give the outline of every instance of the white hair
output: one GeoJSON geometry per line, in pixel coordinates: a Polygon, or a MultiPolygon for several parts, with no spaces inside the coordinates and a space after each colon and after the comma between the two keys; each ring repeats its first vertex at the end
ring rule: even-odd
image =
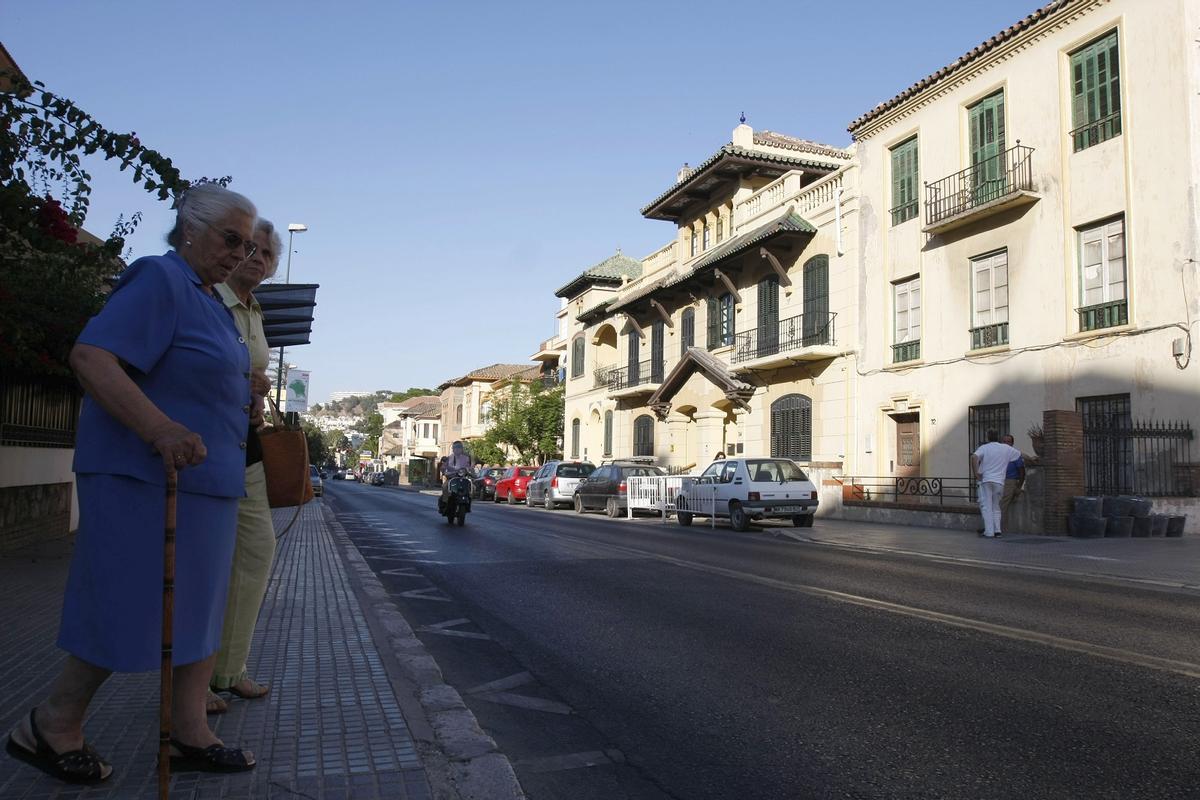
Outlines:
{"type": "Polygon", "coordinates": [[[264,279],[270,279],[276,274],[282,254],[282,241],[279,232],[269,220],[259,217],[256,223],[255,234],[262,233],[266,234],[273,256],[266,265],[266,271],[264,279]]]}
{"type": "Polygon", "coordinates": [[[177,249],[184,243],[185,227],[196,229],[202,224],[214,225],[232,211],[240,211],[257,218],[257,209],[248,198],[214,183],[202,183],[190,187],[179,200],[175,225],[167,236],[167,243],[177,249]]]}

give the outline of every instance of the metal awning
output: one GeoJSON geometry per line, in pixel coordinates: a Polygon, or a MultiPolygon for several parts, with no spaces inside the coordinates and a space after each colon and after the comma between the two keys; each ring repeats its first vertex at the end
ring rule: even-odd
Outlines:
{"type": "Polygon", "coordinates": [[[315,297],[319,284],[263,283],[253,293],[262,308],[264,317],[264,329],[269,348],[291,347],[310,343],[310,338],[314,316],[315,297]]]}

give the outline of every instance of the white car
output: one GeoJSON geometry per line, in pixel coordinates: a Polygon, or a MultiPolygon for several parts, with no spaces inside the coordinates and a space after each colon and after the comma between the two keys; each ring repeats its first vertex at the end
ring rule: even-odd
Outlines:
{"type": "Polygon", "coordinates": [[[714,461],[698,478],[686,482],[677,501],[677,519],[682,526],[689,526],[695,516],[727,517],[735,530],[746,531],[752,520],[773,519],[791,519],[795,527],[811,527],[818,504],[817,488],[795,462],[780,458],[739,458],[714,461]]]}

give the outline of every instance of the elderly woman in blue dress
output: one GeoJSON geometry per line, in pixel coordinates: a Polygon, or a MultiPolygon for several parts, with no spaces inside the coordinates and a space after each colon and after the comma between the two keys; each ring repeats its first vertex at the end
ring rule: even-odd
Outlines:
{"type": "Polygon", "coordinates": [[[203,184],[189,190],[181,201],[166,255],[137,259],[124,273],[102,311],[87,324],[71,354],[70,363],[85,390],[75,458],[80,523],[65,595],[58,643],[69,655],[49,694],[10,735],[7,752],[63,780],[90,784],[107,779],[113,768],[84,740],[83,723],[91,698],[112,672],[151,671],[160,665],[161,596],[166,476],[178,472],[177,566],[174,617],[174,688],[171,762],[174,770],[239,771],[254,768],[253,754],[224,745],[206,724],[205,698],[220,637],[240,500],[244,492],[246,434],[251,406],[249,354],[229,312],[213,289],[253,252],[256,209],[247,198],[215,185],[203,184]]]}

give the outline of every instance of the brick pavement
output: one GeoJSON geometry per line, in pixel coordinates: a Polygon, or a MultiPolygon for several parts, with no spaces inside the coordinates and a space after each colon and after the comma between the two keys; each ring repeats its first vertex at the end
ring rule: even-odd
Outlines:
{"type": "MultiPolygon", "coordinates": [[[[251,674],[273,685],[271,694],[264,701],[232,701],[227,715],[211,718],[223,740],[254,750],[260,765],[250,773],[231,776],[188,774],[173,777],[172,797],[205,800],[212,798],[393,798],[400,800],[432,797],[430,784],[342,560],[322,519],[319,503],[309,504],[294,529],[281,540],[251,655],[251,674]]],[[[113,675],[97,696],[86,725],[87,738],[114,764],[115,775],[102,786],[80,788],[62,784],[6,756],[0,757],[0,797],[9,800],[155,798],[155,757],[157,749],[157,673],[113,675]]],[[[41,696],[65,657],[54,645],[69,555],[62,543],[0,560],[0,595],[7,618],[0,630],[0,727],[4,736],[41,696]]],[[[291,517],[288,510],[277,513],[277,526],[291,517]]]]}

